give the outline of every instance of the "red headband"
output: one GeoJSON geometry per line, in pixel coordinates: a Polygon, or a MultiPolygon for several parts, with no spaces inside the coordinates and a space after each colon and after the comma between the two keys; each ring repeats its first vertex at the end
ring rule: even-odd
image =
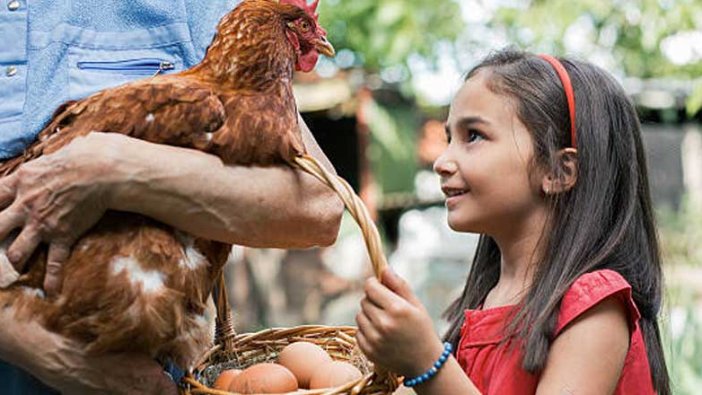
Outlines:
{"type": "Polygon", "coordinates": [[[568,106],[571,128],[571,145],[573,149],[577,147],[575,120],[575,101],[573,88],[568,74],[561,62],[551,55],[541,54],[538,56],[545,60],[553,66],[561,81],[566,97],[568,106]]]}

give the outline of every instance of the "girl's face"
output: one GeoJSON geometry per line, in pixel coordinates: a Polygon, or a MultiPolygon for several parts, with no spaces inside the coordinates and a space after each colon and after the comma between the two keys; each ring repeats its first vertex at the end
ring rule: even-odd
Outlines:
{"type": "Polygon", "coordinates": [[[434,169],[441,177],[442,189],[447,198],[448,224],[453,230],[488,234],[497,237],[523,231],[531,224],[542,223],[545,207],[545,201],[541,194],[541,179],[536,175],[530,175],[533,152],[533,141],[530,133],[517,117],[513,103],[507,98],[494,93],[486,85],[486,77],[490,71],[481,70],[464,84],[453,100],[446,126],[449,143],[447,148],[435,162],[434,169]]]}

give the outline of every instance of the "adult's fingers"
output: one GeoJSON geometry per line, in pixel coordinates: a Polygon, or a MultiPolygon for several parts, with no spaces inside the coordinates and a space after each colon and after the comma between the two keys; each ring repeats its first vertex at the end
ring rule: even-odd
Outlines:
{"type": "Polygon", "coordinates": [[[67,243],[51,243],[49,247],[47,260],[46,273],[44,281],[44,289],[48,297],[56,296],[61,290],[63,278],[62,276],[63,272],[62,269],[63,265],[70,255],[70,245],[67,243]]]}
{"type": "Polygon", "coordinates": [[[41,241],[41,236],[35,227],[30,225],[26,225],[19,235],[13,242],[7,251],[7,257],[19,272],[22,272],[24,264],[41,241]]]}
{"type": "Polygon", "coordinates": [[[20,210],[15,209],[15,206],[11,206],[1,211],[0,212],[0,241],[5,240],[11,232],[15,229],[24,225],[24,218],[21,214],[20,210]]]}
{"type": "Polygon", "coordinates": [[[0,178],[0,208],[4,208],[10,205],[14,200],[16,195],[17,181],[17,173],[12,173],[14,174],[4,177],[0,178]]]}

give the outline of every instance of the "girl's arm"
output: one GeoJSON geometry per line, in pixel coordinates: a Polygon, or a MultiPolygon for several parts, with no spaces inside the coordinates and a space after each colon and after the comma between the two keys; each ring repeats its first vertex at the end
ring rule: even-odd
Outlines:
{"type": "Polygon", "coordinates": [[[555,339],[550,349],[546,365],[537,389],[537,395],[567,395],[611,394],[615,390],[621,374],[630,343],[630,335],[625,308],[621,302],[613,296],[601,302],[568,325],[555,339]]]}
{"type": "MultiPolygon", "coordinates": [[[[407,283],[390,270],[385,270],[382,276],[382,283],[374,278],[369,279],[365,286],[366,297],[361,301],[361,310],[355,318],[358,325],[357,340],[360,348],[371,361],[389,370],[406,377],[415,377],[427,371],[439,357],[444,349],[442,343],[434,331],[432,321],[424,307],[412,292],[407,283]]],[[[480,393],[454,358],[450,357],[436,375],[428,381],[413,388],[420,395],[428,394],[437,395],[449,394],[454,395],[459,394],[472,395],[480,393]]]]}

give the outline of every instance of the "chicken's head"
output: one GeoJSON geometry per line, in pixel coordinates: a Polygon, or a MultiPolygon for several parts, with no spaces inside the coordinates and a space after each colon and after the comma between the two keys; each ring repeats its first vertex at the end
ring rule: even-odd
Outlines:
{"type": "Polygon", "coordinates": [[[301,16],[290,21],[287,24],[286,36],[294,48],[297,56],[296,65],[296,70],[300,71],[309,72],[315,67],[320,53],[330,57],[334,56],[335,52],[334,48],[326,39],[327,32],[318,24],[316,10],[319,0],[315,0],[313,3],[308,5],[305,0],[280,0],[280,4],[290,4],[299,7],[305,11],[301,16]]]}

